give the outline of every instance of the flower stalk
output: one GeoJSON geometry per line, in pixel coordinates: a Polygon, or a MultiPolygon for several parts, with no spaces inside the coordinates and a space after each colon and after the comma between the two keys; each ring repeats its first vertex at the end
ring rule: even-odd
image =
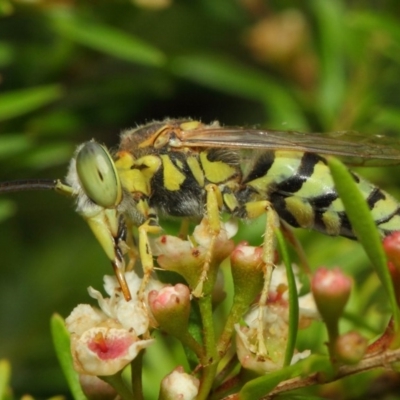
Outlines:
{"type": "Polygon", "coordinates": [[[142,400],[142,397],[136,397],[128,388],[123,380],[122,375],[122,370],[114,375],[106,376],[99,376],[103,381],[107,383],[115,389],[122,400],[142,400]]]}

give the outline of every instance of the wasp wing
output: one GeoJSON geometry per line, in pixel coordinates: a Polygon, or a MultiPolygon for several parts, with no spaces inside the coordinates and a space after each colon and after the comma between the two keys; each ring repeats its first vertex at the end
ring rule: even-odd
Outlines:
{"type": "Polygon", "coordinates": [[[181,132],[179,145],[185,147],[215,147],[269,150],[291,150],[338,156],[348,164],[362,166],[385,165],[393,165],[400,164],[400,140],[382,135],[365,135],[355,131],[337,131],[324,134],[316,133],[303,133],[295,131],[286,131],[236,128],[207,126],[203,126],[199,128],[181,132]]]}

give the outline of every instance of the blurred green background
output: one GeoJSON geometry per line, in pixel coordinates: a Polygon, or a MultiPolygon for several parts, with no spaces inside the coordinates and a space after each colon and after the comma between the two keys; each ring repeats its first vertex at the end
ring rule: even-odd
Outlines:
{"type": "MultiPolygon", "coordinates": [[[[397,1],[284,0],[183,0],[15,1],[0,0],[0,181],[28,178],[62,178],[76,145],[93,137],[110,147],[118,145],[119,134],[123,129],[166,117],[193,117],[208,122],[217,119],[223,124],[309,131],[355,130],[396,136],[400,131],[400,5],[397,1]]],[[[21,192],[0,196],[0,356],[11,360],[13,371],[12,386],[17,394],[28,392],[40,397],[66,392],[66,384],[57,365],[49,333],[49,318],[54,311],[66,316],[77,303],[88,302],[86,286],[100,287],[103,274],[111,272],[108,261],[86,225],[74,211],[74,205],[67,199],[50,192],[21,192]]],[[[366,310],[381,294],[365,273],[366,257],[355,243],[339,238],[331,239],[315,233],[299,232],[312,265],[340,265],[361,280],[366,310]]],[[[365,170],[364,175],[400,198],[398,168],[365,170]]],[[[369,315],[377,329],[385,322],[380,316],[380,308],[375,306],[369,315]]]]}

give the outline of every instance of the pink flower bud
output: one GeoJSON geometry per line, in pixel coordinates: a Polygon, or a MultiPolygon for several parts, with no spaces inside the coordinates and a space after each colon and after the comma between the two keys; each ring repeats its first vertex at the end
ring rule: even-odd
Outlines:
{"type": "Polygon", "coordinates": [[[345,364],[357,364],[363,357],[366,351],[367,347],[367,340],[357,332],[353,331],[339,336],[336,341],[334,346],[335,356],[336,360],[345,364]]]}
{"type": "Polygon", "coordinates": [[[400,232],[395,232],[383,239],[383,246],[388,259],[388,265],[389,271],[391,275],[394,287],[398,304],[400,305],[400,232]]]}
{"type": "Polygon", "coordinates": [[[400,271],[400,232],[397,231],[384,238],[383,242],[383,246],[389,262],[391,262],[396,268],[396,269],[400,271]]]}
{"type": "Polygon", "coordinates": [[[335,268],[330,270],[326,268],[319,268],[314,275],[311,282],[311,289],[318,309],[322,317],[327,324],[336,324],[342,313],[351,293],[352,279],[343,274],[339,268],[335,268]]]}
{"type": "Polygon", "coordinates": [[[173,286],[165,287],[158,291],[153,290],[149,294],[149,305],[154,317],[160,325],[161,328],[172,335],[176,335],[177,333],[187,329],[190,310],[190,290],[186,285],[180,284],[173,286]]]}
{"type": "Polygon", "coordinates": [[[263,252],[262,247],[257,247],[249,246],[244,242],[236,246],[231,255],[231,267],[235,290],[235,299],[240,298],[244,302],[244,307],[248,307],[255,299],[262,289],[264,281],[264,273],[265,265],[262,258],[263,252]]]}

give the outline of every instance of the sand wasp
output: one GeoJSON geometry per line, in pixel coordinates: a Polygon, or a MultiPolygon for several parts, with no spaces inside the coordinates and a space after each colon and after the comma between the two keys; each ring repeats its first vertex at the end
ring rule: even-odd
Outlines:
{"type": "MultiPolygon", "coordinates": [[[[73,156],[65,180],[36,180],[5,182],[0,185],[0,192],[41,189],[52,189],[75,198],[77,211],[86,220],[111,262],[125,298],[129,300],[131,296],[124,277],[127,232],[132,225],[138,227],[138,246],[145,277],[143,285],[153,270],[153,260],[148,234],[159,233],[158,215],[188,218],[200,218],[208,214],[213,237],[218,236],[220,211],[242,219],[253,219],[265,213],[270,206],[281,219],[293,226],[317,230],[330,235],[339,235],[354,238],[351,226],[337,193],[324,155],[337,155],[354,164],[372,165],[376,160],[382,164],[399,163],[400,150],[394,145],[395,141],[381,136],[366,137],[356,132],[335,132],[329,135],[255,129],[221,127],[218,123],[204,124],[198,121],[178,119],[168,119],[160,122],[153,122],[122,132],[118,150],[112,154],[102,145],[93,140],[80,145],[73,156]]],[[[400,229],[400,209],[398,203],[392,196],[353,173],[355,182],[368,204],[379,231],[383,236],[400,229]]]]}

